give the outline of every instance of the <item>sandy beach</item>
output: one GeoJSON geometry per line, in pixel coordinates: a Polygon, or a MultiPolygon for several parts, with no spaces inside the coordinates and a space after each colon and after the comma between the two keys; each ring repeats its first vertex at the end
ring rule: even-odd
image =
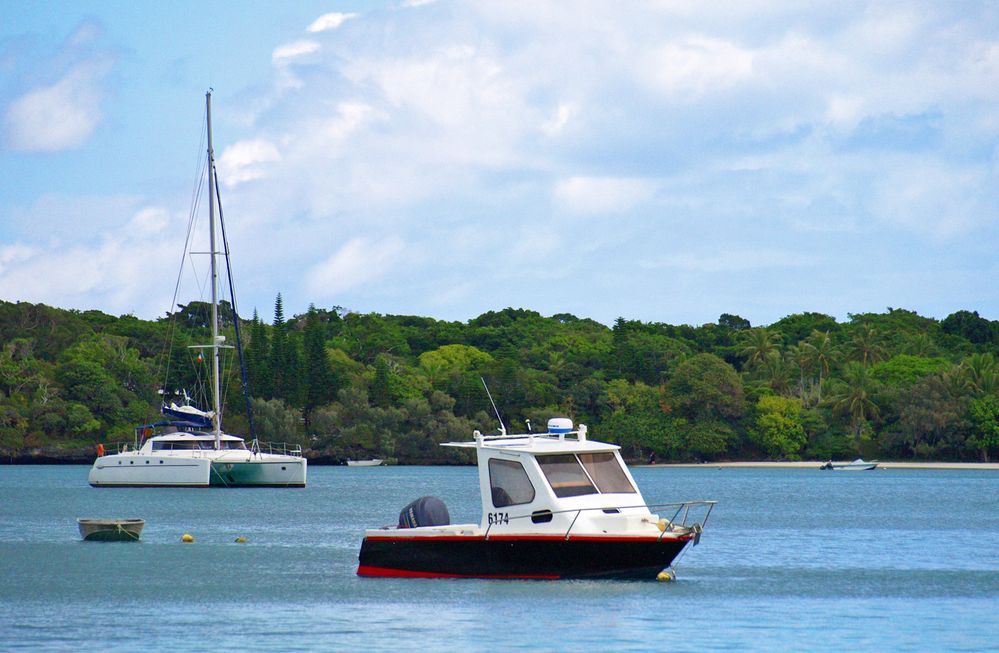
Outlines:
{"type": "MultiPolygon", "coordinates": [[[[817,469],[828,461],[813,461],[755,462],[721,462],[696,464],[684,463],[661,463],[653,465],[631,465],[635,467],[715,467],[719,469],[726,468],[794,468],[817,469]]],[[[878,470],[907,469],[966,470],[992,470],[999,471],[999,463],[994,462],[988,463],[927,462],[904,462],[878,461],[878,470]]],[[[832,461],[836,463],[848,463],[853,461],[832,461]]]]}

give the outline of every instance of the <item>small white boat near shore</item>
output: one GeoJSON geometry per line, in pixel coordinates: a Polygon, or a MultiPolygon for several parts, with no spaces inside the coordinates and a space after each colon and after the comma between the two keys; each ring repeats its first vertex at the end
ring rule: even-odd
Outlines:
{"type": "Polygon", "coordinates": [[[144,520],[136,518],[124,519],[99,519],[77,518],[80,535],[84,541],[138,541],[144,526],[144,520]]]}
{"type": "Polygon", "coordinates": [[[347,465],[354,467],[360,467],[379,466],[383,463],[382,459],[353,460],[352,460],[348,458],[347,465]]]}
{"type": "Polygon", "coordinates": [[[878,461],[867,461],[859,458],[850,463],[834,463],[830,460],[819,468],[825,470],[844,471],[864,471],[877,469],[878,465],[878,461]]]}

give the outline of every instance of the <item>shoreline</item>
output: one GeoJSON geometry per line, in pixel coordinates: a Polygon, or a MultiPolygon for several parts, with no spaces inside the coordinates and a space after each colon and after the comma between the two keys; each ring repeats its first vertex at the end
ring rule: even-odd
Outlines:
{"type": "MultiPolygon", "coordinates": [[[[630,465],[631,467],[654,468],[658,467],[669,468],[691,468],[714,467],[719,469],[728,468],[766,468],[789,469],[817,469],[828,461],[772,461],[756,462],[748,461],[700,463],[665,463],[630,465]]],[[[982,470],[999,471],[999,462],[982,463],[978,462],[932,462],[878,461],[878,468],[872,471],[899,469],[923,469],[965,471],[974,470],[982,470]]],[[[836,463],[848,463],[852,461],[832,461],[836,463]]]]}
{"type": "MultiPolygon", "coordinates": [[[[96,457],[90,448],[63,449],[31,448],[20,450],[0,450],[0,465],[91,465],[96,457]]],[[[817,469],[828,461],[822,460],[803,461],[737,461],[694,463],[679,463],[665,462],[654,464],[639,462],[626,462],[630,468],[701,468],[714,467],[718,469],[729,468],[817,469]]],[[[999,471],[999,462],[984,463],[980,462],[888,461],[869,461],[878,463],[878,470],[902,469],[963,470],[979,470],[999,471]]],[[[322,452],[309,451],[305,454],[310,466],[334,466],[343,465],[345,460],[322,452]]],[[[395,464],[403,466],[414,465],[433,465],[442,463],[411,462],[395,464]]],[[[838,464],[852,461],[832,461],[838,464]]]]}

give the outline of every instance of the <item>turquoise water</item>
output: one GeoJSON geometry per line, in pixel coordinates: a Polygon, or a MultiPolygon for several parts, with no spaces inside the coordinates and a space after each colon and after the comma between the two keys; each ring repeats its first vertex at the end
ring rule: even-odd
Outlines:
{"type": "Polygon", "coordinates": [[[428,651],[573,650],[999,650],[999,472],[898,470],[855,473],[785,470],[637,468],[633,472],[648,501],[719,499],[699,546],[686,551],[677,565],[679,582],[418,580],[357,578],[355,571],[363,528],[394,523],[402,506],[418,496],[432,493],[446,500],[454,522],[479,520],[475,468],[412,467],[378,468],[312,467],[307,489],[91,489],[84,466],[0,466],[0,650],[31,650],[265,651],[358,650],[428,651]],[[143,517],[147,522],[140,544],[80,542],[76,517],[143,517]],[[195,544],[180,544],[184,532],[195,535],[195,544]]]}

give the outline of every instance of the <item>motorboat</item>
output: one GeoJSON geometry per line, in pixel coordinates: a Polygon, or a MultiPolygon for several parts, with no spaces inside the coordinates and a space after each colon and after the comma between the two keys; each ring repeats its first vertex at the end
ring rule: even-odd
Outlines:
{"type": "Polygon", "coordinates": [[[345,463],[349,466],[356,467],[360,467],[379,466],[383,463],[383,459],[376,459],[356,460],[348,459],[345,463]]]}
{"type": "Polygon", "coordinates": [[[864,471],[878,469],[878,461],[872,461],[869,462],[859,458],[849,463],[834,463],[830,460],[819,468],[825,470],[844,471],[864,471]]]}
{"type": "Polygon", "coordinates": [[[482,512],[480,523],[452,524],[446,505],[437,497],[421,497],[404,508],[397,525],[366,530],[361,545],[357,575],[377,577],[464,577],[518,579],[624,578],[653,579],[669,567],[688,544],[697,545],[715,501],[697,501],[648,505],[621,457],[618,445],[589,440],[585,424],[575,429],[569,418],[554,418],[548,422],[548,432],[507,435],[501,426],[500,435],[484,435],[475,430],[472,442],[446,443],[442,446],[471,448],[476,451],[482,512]]]}
{"type": "MultiPolygon", "coordinates": [[[[229,267],[229,251],[219,201],[212,136],[211,91],[206,94],[207,154],[206,163],[209,194],[209,247],[211,290],[211,343],[190,347],[197,351],[198,364],[210,357],[210,387],[204,392],[213,405],[209,411],[194,405],[186,390],[171,393],[180,397],[179,401],[163,401],[161,411],[168,420],[137,427],[133,446],[121,445],[116,453],[104,456],[104,444],[98,445],[98,455],[89,473],[89,484],[96,487],[159,487],[163,486],[206,487],[302,487],[306,486],[307,464],[299,445],[259,443],[254,437],[248,447],[244,438],[223,432],[222,415],[221,352],[234,349],[240,358],[247,412],[251,414],[241,347],[238,317],[232,320],[235,328],[236,346],[227,345],[225,336],[220,334],[219,259],[223,257],[227,271],[229,267]],[[221,229],[221,248],[216,235],[217,227],[221,229]]],[[[229,296],[233,315],[238,316],[230,273],[229,296]]]]}
{"type": "Polygon", "coordinates": [[[145,523],[143,519],[136,518],[124,519],[99,519],[77,518],[78,528],[83,541],[120,541],[129,542],[138,541],[145,523]]]}

